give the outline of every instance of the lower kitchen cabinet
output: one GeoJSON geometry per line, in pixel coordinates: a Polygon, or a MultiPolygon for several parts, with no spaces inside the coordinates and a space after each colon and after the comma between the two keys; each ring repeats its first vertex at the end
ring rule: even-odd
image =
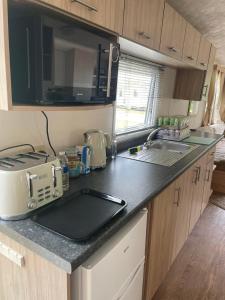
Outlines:
{"type": "Polygon", "coordinates": [[[198,220],[201,214],[202,203],[203,199],[203,194],[205,179],[205,168],[207,157],[206,155],[196,162],[192,168],[193,177],[192,178],[192,200],[191,209],[190,220],[189,233],[191,232],[198,220]]]}
{"type": "Polygon", "coordinates": [[[172,237],[174,236],[175,230],[175,219],[177,206],[175,202],[174,196],[175,192],[175,183],[173,183],[168,187],[154,199],[151,208],[151,214],[150,230],[149,235],[150,233],[149,245],[147,245],[146,275],[146,286],[145,295],[144,299],[151,299],[155,292],[158,288],[169,269],[172,263],[173,241],[172,237]]]}
{"type": "Polygon", "coordinates": [[[192,171],[193,170],[189,169],[175,181],[175,202],[177,206],[175,220],[175,231],[173,239],[173,246],[172,261],[175,261],[174,260],[181,249],[188,236],[189,232],[189,224],[191,209],[191,204],[192,204],[191,200],[190,193],[192,190],[192,171]]]}
{"type": "Polygon", "coordinates": [[[40,256],[37,255],[25,247],[11,239],[2,233],[0,233],[0,299],[3,300],[58,300],[70,300],[70,275],[65,272],[40,256]]]}
{"type": "Polygon", "coordinates": [[[145,277],[144,300],[150,300],[154,295],[161,284],[175,259],[180,251],[193,228],[207,205],[210,196],[211,182],[213,167],[213,149],[201,158],[192,166],[155,198],[151,204],[151,216],[148,231],[148,238],[146,248],[146,268],[145,277]]]}
{"type": "Polygon", "coordinates": [[[214,167],[214,160],[215,148],[212,149],[212,150],[208,152],[207,158],[207,162],[205,168],[204,183],[203,198],[202,203],[201,212],[202,214],[207,205],[209,201],[209,199],[212,193],[212,187],[211,187],[213,171],[214,167]]]}

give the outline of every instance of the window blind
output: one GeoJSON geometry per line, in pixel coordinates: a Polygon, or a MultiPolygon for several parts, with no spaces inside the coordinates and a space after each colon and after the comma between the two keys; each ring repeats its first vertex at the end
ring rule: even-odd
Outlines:
{"type": "Polygon", "coordinates": [[[161,67],[126,55],[121,55],[119,66],[116,108],[116,121],[115,128],[117,133],[121,133],[148,127],[153,126],[155,122],[157,102],[159,97],[159,87],[161,71],[161,67]]]}

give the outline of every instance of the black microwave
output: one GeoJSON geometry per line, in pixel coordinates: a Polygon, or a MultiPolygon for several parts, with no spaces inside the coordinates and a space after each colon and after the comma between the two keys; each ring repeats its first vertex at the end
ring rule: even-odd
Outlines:
{"type": "Polygon", "coordinates": [[[45,105],[64,106],[106,104],[112,103],[116,98],[117,81],[119,57],[120,52],[119,45],[115,42],[115,38],[107,33],[93,28],[79,22],[69,17],[53,12],[49,9],[37,6],[28,2],[9,1],[9,41],[11,74],[13,103],[24,105],[45,105]]]}

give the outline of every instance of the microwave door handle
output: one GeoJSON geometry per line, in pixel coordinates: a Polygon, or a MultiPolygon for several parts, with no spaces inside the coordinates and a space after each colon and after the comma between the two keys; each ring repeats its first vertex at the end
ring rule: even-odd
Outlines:
{"type": "Polygon", "coordinates": [[[27,87],[29,90],[31,86],[31,82],[30,78],[31,76],[30,67],[30,30],[27,26],[26,28],[26,38],[27,54],[27,87]]]}
{"type": "Polygon", "coordinates": [[[112,43],[110,43],[109,56],[108,72],[107,87],[107,97],[110,97],[111,79],[112,67],[112,63],[113,47],[114,47],[112,43]]]}

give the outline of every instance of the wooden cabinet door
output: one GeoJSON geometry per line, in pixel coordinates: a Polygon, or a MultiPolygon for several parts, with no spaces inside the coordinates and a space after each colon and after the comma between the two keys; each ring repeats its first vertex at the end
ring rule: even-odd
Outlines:
{"type": "Polygon", "coordinates": [[[198,161],[194,165],[191,169],[192,169],[192,198],[191,211],[190,220],[189,233],[190,233],[197,222],[201,214],[204,187],[205,179],[205,168],[207,161],[207,155],[205,155],[198,161]]]}
{"type": "Polygon", "coordinates": [[[8,247],[8,256],[10,252],[12,259],[21,256],[23,259],[23,263],[21,267],[12,260],[3,254],[5,253],[0,253],[0,300],[10,300],[42,300],[47,299],[51,300],[54,299],[67,300],[71,299],[70,294],[70,275],[66,273],[61,269],[57,267],[47,260],[38,255],[11,239],[7,236],[0,232],[1,247],[8,247]]]}
{"type": "Polygon", "coordinates": [[[160,51],[168,55],[177,59],[181,59],[182,57],[182,53],[184,42],[185,32],[187,23],[184,18],[173,9],[170,5],[166,3],[165,6],[164,16],[163,23],[161,39],[160,51]]]}
{"type": "Polygon", "coordinates": [[[201,215],[208,204],[209,200],[209,199],[212,193],[211,185],[212,179],[213,170],[214,162],[212,158],[207,164],[205,169],[204,184],[203,198],[201,210],[201,215]]]}
{"type": "Polygon", "coordinates": [[[55,7],[66,11],[73,15],[85,20],[113,31],[120,34],[122,33],[123,20],[124,4],[124,0],[40,0],[43,2],[55,7]]]}
{"type": "Polygon", "coordinates": [[[201,35],[191,24],[187,23],[186,31],[185,35],[183,53],[183,61],[184,61],[190,64],[195,65],[197,61],[199,48],[200,45],[201,35]]]}
{"type": "Polygon", "coordinates": [[[146,266],[146,282],[145,299],[151,299],[161,283],[169,269],[172,263],[172,256],[173,246],[175,227],[175,221],[177,206],[174,199],[175,185],[173,182],[171,185],[164,190],[161,194],[156,197],[152,203],[151,223],[150,236],[150,240],[149,245],[147,245],[148,250],[146,266]]]}
{"type": "Polygon", "coordinates": [[[173,243],[173,248],[172,261],[175,261],[174,260],[183,246],[188,236],[189,232],[189,226],[191,209],[192,197],[192,171],[193,170],[189,169],[175,181],[175,202],[177,205],[176,218],[175,231],[173,243]]]}
{"type": "Polygon", "coordinates": [[[165,0],[125,0],[124,24],[123,29],[123,36],[127,38],[135,41],[141,44],[157,50],[159,50],[160,40],[162,25],[164,5],[165,0]]]}
{"type": "Polygon", "coordinates": [[[207,39],[202,36],[201,38],[199,50],[197,62],[197,65],[201,68],[205,70],[207,69],[209,60],[211,45],[211,44],[207,39]]]}
{"type": "Polygon", "coordinates": [[[214,65],[216,54],[216,48],[212,45],[211,44],[211,48],[209,57],[208,68],[206,73],[204,85],[202,95],[202,100],[207,101],[208,99],[209,90],[212,76],[214,65]]]}
{"type": "Polygon", "coordinates": [[[210,196],[211,196],[212,192],[212,186],[211,188],[212,182],[212,178],[213,174],[214,164],[215,147],[214,147],[207,153],[206,158],[207,163],[205,167],[204,182],[203,200],[202,203],[201,213],[203,213],[204,210],[208,204],[210,196]]]}

